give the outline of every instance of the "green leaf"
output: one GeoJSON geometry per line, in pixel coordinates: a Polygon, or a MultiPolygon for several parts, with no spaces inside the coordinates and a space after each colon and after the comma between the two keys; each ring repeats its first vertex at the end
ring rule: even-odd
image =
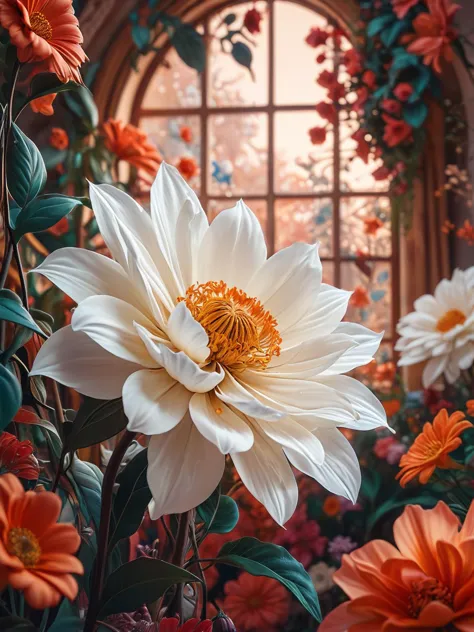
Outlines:
{"type": "Polygon", "coordinates": [[[294,559],[284,548],[274,544],[262,542],[252,537],[245,537],[236,541],[225,544],[220,551],[218,557],[220,563],[226,563],[242,569],[255,576],[265,576],[277,580],[289,590],[306,610],[319,622],[322,618],[318,597],[310,577],[301,563],[294,559]]]}
{"type": "Polygon", "coordinates": [[[422,126],[426,119],[428,114],[428,108],[426,104],[421,101],[416,102],[418,103],[406,104],[403,109],[403,117],[406,122],[413,127],[418,128],[422,126]]]}
{"type": "Polygon", "coordinates": [[[181,24],[175,31],[171,39],[171,43],[175,48],[177,53],[184,63],[190,67],[195,69],[200,72],[204,71],[206,54],[204,42],[202,37],[190,24],[181,24]]]}
{"type": "Polygon", "coordinates": [[[141,524],[146,509],[152,497],[147,481],[147,469],[148,465],[147,456],[147,451],[145,448],[131,460],[117,478],[117,481],[120,485],[113,504],[113,512],[115,520],[115,525],[110,537],[110,545],[114,546],[120,539],[129,537],[135,533],[141,524]]]}
{"type": "Polygon", "coordinates": [[[78,615],[78,609],[77,604],[72,603],[66,598],[64,598],[60,606],[53,624],[48,628],[48,632],[82,632],[84,625],[84,621],[81,620],[78,615]]]}
{"type": "Polygon", "coordinates": [[[374,513],[370,517],[367,523],[367,528],[369,532],[379,520],[390,511],[404,507],[411,504],[417,504],[428,508],[432,507],[440,500],[427,494],[424,495],[415,496],[399,499],[390,499],[378,507],[374,513]]]}
{"type": "Polygon", "coordinates": [[[77,115],[90,129],[94,129],[98,126],[99,120],[99,114],[92,94],[89,89],[84,86],[80,86],[75,92],[67,92],[64,96],[66,103],[73,113],[77,115]]]}
{"type": "Polygon", "coordinates": [[[37,632],[37,629],[34,624],[30,621],[26,619],[20,617],[14,616],[9,616],[5,617],[0,617],[0,631],[5,632],[37,632]]]}
{"type": "Polygon", "coordinates": [[[233,44],[231,53],[234,59],[241,65],[249,69],[251,68],[252,60],[252,51],[247,45],[242,42],[237,42],[233,44]]]}
{"type": "Polygon", "coordinates": [[[40,73],[32,79],[29,95],[22,100],[19,104],[19,106],[15,113],[15,119],[19,115],[26,105],[35,99],[41,97],[51,94],[80,89],[80,85],[72,81],[64,83],[59,80],[55,74],[49,73],[40,73]]]}
{"type": "Polygon", "coordinates": [[[38,197],[25,206],[16,218],[15,233],[17,241],[26,233],[33,233],[43,231],[53,226],[82,202],[78,199],[58,194],[46,194],[38,197]]]}
{"type": "Polygon", "coordinates": [[[153,602],[160,598],[171,586],[179,583],[200,582],[196,576],[181,568],[157,559],[141,557],[122,566],[108,577],[102,597],[99,616],[102,618],[108,615],[124,612],[133,612],[145,603],[153,602]]]}
{"type": "Polygon", "coordinates": [[[134,24],[132,27],[132,38],[135,44],[140,51],[146,50],[150,42],[151,36],[151,32],[149,28],[145,26],[138,24],[134,24]]]}
{"type": "Polygon", "coordinates": [[[76,416],[73,424],[73,428],[66,441],[67,448],[72,451],[99,443],[117,434],[125,428],[127,424],[127,419],[124,414],[122,400],[121,398],[108,401],[98,400],[91,398],[85,398],[76,416]]]}
{"type": "Polygon", "coordinates": [[[12,128],[13,136],[8,153],[7,176],[9,191],[15,201],[22,207],[37,196],[43,188],[46,182],[46,170],[43,159],[39,150],[33,142],[20,129],[17,125],[13,124],[12,128]]]}
{"type": "Polygon", "coordinates": [[[66,160],[68,154],[68,150],[58,150],[50,146],[45,147],[41,148],[41,153],[47,170],[51,170],[66,160]]]}
{"type": "Polygon", "coordinates": [[[18,297],[12,292],[8,290],[0,290],[0,321],[8,321],[29,329],[37,333],[44,338],[45,336],[43,332],[35,322],[29,313],[18,300],[18,297]]]}
{"type": "Polygon", "coordinates": [[[102,483],[103,475],[99,468],[93,464],[82,461],[75,456],[69,471],[78,489],[81,511],[86,519],[87,523],[93,522],[97,530],[99,528],[101,507],[101,501],[102,483]]]}
{"type": "Polygon", "coordinates": [[[218,533],[222,534],[231,532],[236,525],[239,519],[239,510],[235,501],[227,495],[219,495],[218,489],[217,494],[215,492],[197,508],[198,515],[205,524],[209,533],[218,533]]]}
{"type": "Polygon", "coordinates": [[[388,15],[380,15],[370,21],[367,28],[367,36],[371,38],[379,33],[394,21],[398,19],[396,17],[393,13],[388,15]]]}
{"type": "Polygon", "coordinates": [[[22,401],[22,394],[20,385],[16,377],[7,367],[0,363],[0,432],[4,430],[12,420],[19,409],[22,401]]]}
{"type": "Polygon", "coordinates": [[[382,481],[380,474],[374,470],[364,469],[362,477],[360,493],[366,498],[371,501],[374,501],[377,496],[381,487],[382,481]]]}

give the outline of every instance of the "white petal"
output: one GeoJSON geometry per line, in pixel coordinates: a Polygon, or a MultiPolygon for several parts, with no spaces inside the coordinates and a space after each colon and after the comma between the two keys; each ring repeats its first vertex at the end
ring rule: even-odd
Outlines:
{"type": "Polygon", "coordinates": [[[194,318],[184,302],[178,303],[168,319],[167,328],[167,334],[171,341],[179,350],[183,351],[196,362],[200,363],[204,362],[209,355],[210,351],[208,347],[209,339],[208,335],[204,329],[194,318]]]}
{"type": "Polygon", "coordinates": [[[317,437],[295,421],[287,418],[273,423],[260,422],[260,426],[265,433],[283,447],[285,453],[293,466],[302,472],[314,478],[313,469],[315,465],[321,465],[324,460],[324,451],[321,443],[317,437]]]}
{"type": "Polygon", "coordinates": [[[83,333],[73,331],[71,326],[66,326],[56,332],[44,343],[35,359],[30,375],[41,375],[49,377],[90,397],[98,399],[113,399],[121,396],[123,384],[130,375],[141,368],[139,365],[122,360],[111,354],[93,341],[90,337],[83,333]]]}
{"type": "Polygon", "coordinates": [[[226,372],[225,378],[216,390],[216,395],[224,402],[236,408],[243,413],[252,417],[269,421],[274,421],[282,418],[285,413],[262,403],[243,386],[230,374],[226,372]]]}
{"type": "Polygon", "coordinates": [[[176,228],[176,254],[184,287],[187,288],[197,281],[198,277],[198,264],[199,248],[205,233],[208,227],[207,217],[200,207],[197,210],[195,201],[188,198],[184,202],[178,217],[176,228]]]}
{"type": "Polygon", "coordinates": [[[222,454],[246,451],[252,447],[254,439],[253,432],[243,416],[239,415],[216,397],[213,393],[197,393],[192,396],[190,404],[190,414],[196,426],[203,436],[214,444],[222,454]]]}
{"type": "Polygon", "coordinates": [[[430,359],[424,368],[422,376],[422,382],[424,388],[429,388],[436,380],[444,372],[448,362],[449,356],[445,355],[443,356],[438,356],[430,359]]]}
{"type": "Polygon", "coordinates": [[[198,273],[198,282],[202,283],[212,280],[222,280],[230,287],[235,286],[241,289],[245,289],[250,279],[266,260],[267,254],[265,239],[259,221],[243,201],[239,201],[233,208],[223,211],[214,219],[204,236],[199,250],[198,273]]]}
{"type": "Polygon", "coordinates": [[[442,316],[445,310],[443,308],[436,300],[433,296],[428,294],[420,297],[414,302],[414,306],[415,310],[419,312],[423,312],[431,316],[437,320],[442,316]]]}
{"type": "Polygon", "coordinates": [[[169,431],[173,428],[182,420],[188,409],[190,399],[192,394],[176,381],[163,369],[140,370],[130,376],[126,381],[123,387],[123,400],[124,410],[129,422],[127,426],[128,430],[148,435],[161,434],[169,431]]]}
{"type": "Polygon", "coordinates": [[[134,326],[135,321],[153,332],[156,328],[138,309],[122,300],[108,296],[92,296],[81,302],[74,312],[71,323],[73,331],[82,331],[92,338],[95,342],[114,355],[125,360],[134,362],[148,368],[154,368],[158,365],[149,355],[134,326]]]}
{"type": "Polygon", "coordinates": [[[295,243],[289,247],[279,251],[267,260],[256,273],[248,285],[248,295],[257,297],[278,322],[278,329],[281,335],[305,315],[311,305],[315,305],[320,287],[322,272],[322,268],[318,252],[319,245],[312,245],[300,243],[295,243]]]}
{"type": "Polygon", "coordinates": [[[343,354],[340,357],[335,363],[324,371],[324,375],[335,375],[348,372],[358,367],[363,366],[370,362],[378,349],[383,338],[383,332],[378,334],[358,324],[344,322],[339,324],[334,333],[347,335],[353,340],[354,345],[343,354]]]}
{"type": "Polygon", "coordinates": [[[218,485],[224,472],[225,458],[214,445],[204,438],[193,423],[189,415],[184,418],[171,432],[153,436],[150,440],[148,448],[148,465],[147,478],[153,498],[149,508],[152,520],[155,520],[166,514],[177,514],[191,510],[209,497],[218,485]]]}
{"type": "Polygon", "coordinates": [[[280,445],[268,437],[256,424],[254,430],[254,445],[249,451],[232,454],[232,460],[244,484],[253,496],[263,504],[276,522],[281,525],[288,521],[295,511],[298,499],[298,488],[293,473],[280,445]]]}
{"type": "Polygon", "coordinates": [[[359,492],[361,481],[361,475],[359,463],[357,456],[348,440],[344,437],[340,431],[336,429],[319,430],[316,434],[323,446],[325,457],[323,464],[315,467],[315,474],[314,478],[331,493],[342,496],[355,503],[359,492]]]}

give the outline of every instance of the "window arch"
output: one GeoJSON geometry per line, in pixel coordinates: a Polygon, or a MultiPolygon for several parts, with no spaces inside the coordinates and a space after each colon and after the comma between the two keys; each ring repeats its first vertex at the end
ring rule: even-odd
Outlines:
{"type": "MultiPolygon", "coordinates": [[[[385,343],[382,347],[383,357],[391,356],[399,305],[398,236],[392,229],[388,182],[373,179],[372,173],[378,165],[365,165],[360,158],[353,159],[355,142],[350,138],[355,128],[350,116],[341,115],[322,145],[312,145],[308,133],[309,128],[325,124],[313,108],[327,93],[314,80],[322,69],[335,70],[344,81],[343,71],[338,65],[339,53],[315,61],[316,52],[304,42],[310,28],[336,25],[334,14],[307,0],[259,0],[255,2],[228,2],[201,15],[197,24],[207,43],[206,70],[199,75],[182,62],[173,48],[167,47],[142,59],[137,73],[132,71],[122,90],[113,114],[143,128],[158,147],[166,160],[175,164],[183,156],[193,157],[200,171],[189,180],[211,218],[242,197],[257,215],[265,232],[269,251],[274,252],[295,241],[320,242],[325,282],[347,289],[359,288],[360,292],[349,309],[348,317],[373,329],[385,331],[385,343]],[[247,9],[256,7],[263,15],[260,33],[253,36],[253,76],[222,50],[225,27],[222,19],[232,11],[240,24],[247,9]],[[179,131],[185,126],[191,130],[192,142],[183,142],[179,131]],[[378,219],[380,226],[372,235],[367,220],[378,219]]],[[[342,51],[349,43],[343,40],[341,46],[342,51]]]]}

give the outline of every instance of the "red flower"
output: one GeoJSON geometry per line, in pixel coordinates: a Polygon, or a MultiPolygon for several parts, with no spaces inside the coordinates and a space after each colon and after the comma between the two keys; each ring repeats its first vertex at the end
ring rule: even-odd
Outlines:
{"type": "Polygon", "coordinates": [[[315,107],[316,110],[320,117],[332,123],[334,123],[336,119],[337,115],[337,111],[334,103],[326,102],[319,102],[315,107]]]}
{"type": "Polygon", "coordinates": [[[361,309],[367,307],[370,303],[370,301],[367,290],[361,286],[357,286],[354,290],[350,298],[349,303],[352,307],[359,308],[361,309]]]}
{"type": "Polygon", "coordinates": [[[338,83],[336,74],[333,72],[325,70],[318,76],[317,83],[324,88],[329,89],[333,87],[338,83]]]}
{"type": "Polygon", "coordinates": [[[386,124],[383,139],[389,147],[394,147],[411,138],[412,132],[412,127],[403,120],[395,119],[384,113],[382,117],[386,124]]]}
{"type": "Polygon", "coordinates": [[[408,182],[404,180],[396,184],[393,189],[393,193],[396,195],[404,195],[408,190],[408,182]]]}
{"type": "Polygon", "coordinates": [[[377,217],[366,217],[363,219],[364,225],[364,234],[371,236],[375,236],[380,228],[383,227],[383,222],[377,217]]]}
{"type": "Polygon", "coordinates": [[[394,99],[387,98],[382,101],[381,106],[383,110],[390,114],[395,115],[399,115],[401,111],[401,107],[402,107],[400,102],[394,99]]]}
{"type": "Polygon", "coordinates": [[[314,557],[323,557],[327,546],[328,538],[321,535],[321,529],[318,523],[313,520],[308,520],[305,506],[301,506],[289,521],[285,524],[285,530],[279,530],[273,540],[274,543],[285,547],[291,554],[296,559],[306,568],[308,568],[314,557]]]}
{"type": "Polygon", "coordinates": [[[323,64],[326,59],[326,53],[320,53],[316,58],[316,62],[319,64],[323,64]]]}
{"type": "Polygon", "coordinates": [[[188,144],[192,142],[193,136],[191,128],[188,126],[182,126],[179,131],[180,137],[184,142],[188,144]]]}
{"type": "Polygon", "coordinates": [[[391,172],[386,166],[381,166],[372,172],[372,174],[373,178],[377,181],[382,181],[386,179],[390,176],[391,172]]]}
{"type": "Polygon", "coordinates": [[[352,48],[345,52],[342,58],[342,62],[346,67],[347,72],[351,77],[361,72],[362,68],[361,55],[355,50],[357,49],[352,48]]]}
{"type": "Polygon", "coordinates": [[[371,90],[375,89],[376,83],[376,74],[371,70],[367,70],[363,73],[362,78],[362,82],[371,90]]]}
{"type": "Polygon", "coordinates": [[[180,158],[177,164],[177,169],[186,181],[191,180],[198,173],[199,169],[198,165],[194,157],[187,157],[185,156],[180,158]]]}
{"type": "Polygon", "coordinates": [[[318,27],[319,28],[312,28],[309,33],[305,40],[308,45],[314,48],[316,48],[326,43],[329,36],[328,32],[318,27]]]}
{"type": "Polygon", "coordinates": [[[34,449],[32,443],[28,440],[20,441],[13,435],[7,432],[3,432],[0,436],[0,475],[9,472],[20,478],[28,480],[37,480],[39,475],[39,465],[37,460],[33,453],[34,449]]]}
{"type": "MultiPolygon", "coordinates": [[[[181,626],[178,618],[173,617],[171,618],[165,618],[161,620],[158,628],[158,632],[212,632],[212,621],[208,619],[201,621],[195,618],[190,619],[181,626]]],[[[154,625],[152,629],[156,629],[154,625]]]]}
{"type": "Polygon", "coordinates": [[[60,128],[54,127],[51,131],[49,142],[52,147],[58,150],[64,150],[68,148],[69,144],[69,138],[67,133],[64,129],[60,128]]]}
{"type": "Polygon", "coordinates": [[[244,17],[244,25],[251,34],[260,33],[260,23],[262,19],[262,14],[256,9],[254,8],[247,11],[244,17]]]}
{"type": "Polygon", "coordinates": [[[336,82],[334,85],[329,88],[328,89],[328,95],[331,100],[336,103],[345,96],[345,88],[343,84],[336,82]]]}
{"type": "Polygon", "coordinates": [[[414,6],[419,4],[419,0],[392,0],[393,10],[396,14],[399,19],[403,19],[408,12],[410,8],[414,6]]]}
{"type": "Polygon", "coordinates": [[[357,99],[356,100],[353,104],[354,109],[357,111],[361,110],[365,104],[369,97],[369,92],[366,86],[362,86],[362,87],[357,89],[356,92],[357,99]]]}
{"type": "Polygon", "coordinates": [[[43,114],[41,115],[50,116],[54,114],[54,110],[52,104],[58,94],[54,93],[45,96],[34,99],[30,102],[30,106],[33,112],[43,114]]]}
{"type": "Polygon", "coordinates": [[[402,102],[407,101],[413,93],[413,89],[412,85],[406,82],[402,82],[397,85],[393,91],[394,95],[402,102]]]}
{"type": "Polygon", "coordinates": [[[355,150],[356,155],[359,157],[367,164],[370,155],[371,147],[369,143],[365,139],[367,132],[365,129],[361,128],[350,137],[357,142],[357,146],[355,150]]]}
{"type": "Polygon", "coordinates": [[[327,134],[325,127],[319,127],[317,126],[312,128],[308,131],[310,138],[312,144],[322,144],[325,142],[327,134]]]}

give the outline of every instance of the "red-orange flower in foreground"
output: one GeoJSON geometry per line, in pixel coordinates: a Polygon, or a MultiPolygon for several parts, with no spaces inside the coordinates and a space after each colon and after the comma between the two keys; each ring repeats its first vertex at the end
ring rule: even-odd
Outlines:
{"type": "Polygon", "coordinates": [[[80,537],[72,524],[56,524],[61,510],[61,499],[51,492],[25,492],[19,480],[11,473],[0,477],[0,592],[9,584],[13,589],[23,591],[27,603],[34,609],[43,609],[56,606],[63,595],[72,601],[76,597],[78,590],[77,582],[70,573],[83,574],[82,563],[73,555],[80,546],[80,537]]]}
{"type": "Polygon", "coordinates": [[[418,506],[408,506],[401,517],[394,523],[394,538],[398,548],[382,540],[375,540],[348,555],[343,556],[342,567],[333,576],[334,580],[346,593],[351,600],[336,608],[324,621],[317,632],[414,632],[418,630],[428,632],[445,629],[452,624],[457,632],[473,632],[474,622],[474,502],[471,507],[462,528],[458,519],[442,501],[434,509],[425,510],[418,506]]]}
{"type": "Polygon", "coordinates": [[[28,440],[20,441],[13,435],[7,432],[0,433],[0,474],[11,473],[21,478],[28,480],[37,480],[39,475],[39,467],[38,462],[33,453],[34,449],[32,443],[28,440]]]}
{"type": "Polygon", "coordinates": [[[33,112],[43,114],[41,115],[50,116],[54,114],[53,102],[58,94],[54,93],[45,96],[36,98],[30,102],[30,106],[33,112]]]}
{"type": "Polygon", "coordinates": [[[150,142],[147,136],[142,130],[131,124],[126,124],[118,120],[110,119],[103,124],[103,130],[105,137],[105,145],[108,150],[117,156],[118,160],[123,160],[134,166],[138,169],[142,169],[151,175],[155,176],[162,161],[162,158],[155,146],[150,142]]]}
{"type": "Polygon", "coordinates": [[[440,61],[443,57],[448,61],[452,61],[454,56],[451,44],[457,37],[457,32],[452,25],[453,20],[456,13],[461,7],[457,4],[452,3],[451,0],[427,0],[427,5],[430,13],[421,13],[413,20],[413,26],[415,33],[413,42],[408,46],[408,52],[423,56],[424,63],[433,67],[437,72],[441,72],[441,66],[440,61]]]}
{"type": "Polygon", "coordinates": [[[82,84],[79,68],[86,59],[86,56],[81,46],[83,39],[77,19],[74,14],[71,0],[0,0],[0,24],[9,31],[10,39],[16,47],[19,61],[23,63],[34,63],[41,62],[41,66],[37,68],[35,72],[48,71],[56,74],[63,83],[72,80],[82,84]]]}
{"type": "Polygon", "coordinates": [[[433,423],[425,423],[422,433],[416,437],[415,441],[406,454],[401,457],[400,464],[401,469],[397,476],[403,488],[411,480],[418,476],[420,484],[426,484],[434,472],[436,468],[445,469],[457,468],[457,465],[449,455],[463,443],[459,435],[473,425],[465,419],[463,412],[455,412],[449,416],[445,407],[436,416],[433,423]]]}

